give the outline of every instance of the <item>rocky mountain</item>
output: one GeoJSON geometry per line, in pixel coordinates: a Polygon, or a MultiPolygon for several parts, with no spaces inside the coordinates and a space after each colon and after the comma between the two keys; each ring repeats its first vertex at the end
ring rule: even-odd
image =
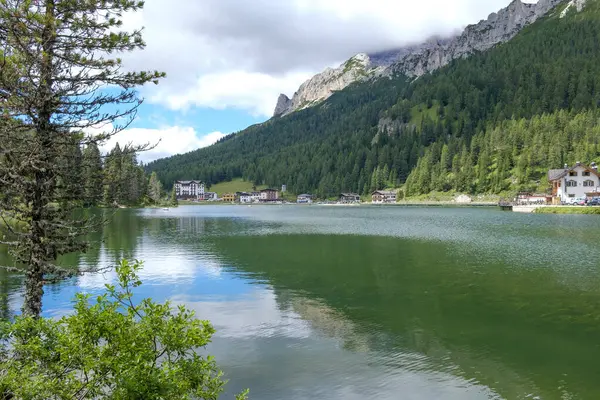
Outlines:
{"type": "MultiPolygon", "coordinates": [[[[410,77],[417,77],[442,67],[455,59],[465,57],[475,52],[485,51],[496,45],[510,40],[524,27],[532,23],[562,2],[564,0],[539,0],[537,4],[524,3],[520,0],[514,0],[505,8],[474,25],[470,25],[459,35],[453,38],[431,38],[423,43],[373,54],[358,54],[337,68],[329,68],[302,84],[291,100],[283,93],[279,99],[274,113],[275,117],[283,116],[295,111],[309,107],[326,99],[334,93],[357,81],[380,75],[404,74],[410,77]]],[[[572,0],[577,9],[580,10],[585,0],[572,0]]]]}
{"type": "Polygon", "coordinates": [[[349,84],[365,78],[374,74],[378,71],[381,72],[382,68],[372,65],[370,57],[366,54],[361,53],[353,57],[337,68],[329,68],[302,84],[298,90],[290,100],[284,93],[280,95],[275,109],[274,116],[283,116],[295,111],[309,107],[327,98],[336,91],[346,88],[349,84]]]}
{"type": "Polygon", "coordinates": [[[543,16],[564,0],[541,0],[536,4],[524,3],[520,0],[514,0],[510,5],[496,13],[490,14],[487,20],[482,20],[477,24],[468,26],[462,34],[451,40],[433,47],[425,48],[407,55],[389,67],[386,72],[401,73],[411,77],[417,77],[446,65],[454,59],[466,57],[473,53],[487,50],[498,44],[506,42],[513,38],[521,29],[543,16]]]}

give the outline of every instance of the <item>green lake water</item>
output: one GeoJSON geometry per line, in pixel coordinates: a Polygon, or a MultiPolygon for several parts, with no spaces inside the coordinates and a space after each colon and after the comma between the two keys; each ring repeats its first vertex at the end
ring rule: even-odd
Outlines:
{"type": "MultiPolygon", "coordinates": [[[[214,355],[230,381],[224,399],[247,387],[253,399],[600,399],[600,216],[529,215],[479,208],[276,206],[188,206],[170,210],[123,210],[107,212],[111,221],[101,233],[89,235],[94,246],[88,253],[64,258],[61,263],[86,269],[113,265],[116,259],[123,257],[145,260],[141,295],[185,304],[213,323],[218,331],[207,351],[214,355]]],[[[115,281],[111,271],[91,273],[45,288],[44,315],[57,317],[67,312],[76,291],[100,292],[104,284],[115,281]]],[[[21,304],[20,277],[2,274],[0,290],[8,296],[1,306],[4,314],[18,311],[21,304]]],[[[0,249],[0,264],[11,263],[4,249],[0,249]]]]}

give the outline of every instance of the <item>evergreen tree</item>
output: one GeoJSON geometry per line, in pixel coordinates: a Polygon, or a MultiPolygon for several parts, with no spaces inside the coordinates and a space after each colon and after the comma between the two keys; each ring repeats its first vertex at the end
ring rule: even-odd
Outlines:
{"type": "Polygon", "coordinates": [[[178,201],[176,191],[174,186],[171,191],[170,198],[170,205],[175,207],[178,206],[178,201]]]}
{"type": "Polygon", "coordinates": [[[121,190],[122,176],[122,168],[123,154],[118,142],[106,158],[104,173],[104,203],[107,205],[115,205],[124,204],[121,190]]]}
{"type": "Polygon", "coordinates": [[[155,171],[150,176],[149,180],[148,189],[148,197],[152,200],[154,204],[158,204],[162,201],[163,195],[163,190],[162,185],[155,171]]]}
{"type": "Polygon", "coordinates": [[[0,166],[0,180],[3,194],[0,198],[0,208],[5,215],[16,219],[23,225],[15,241],[8,243],[18,265],[22,265],[25,272],[24,315],[39,316],[42,308],[43,286],[46,278],[68,273],[56,266],[56,260],[60,255],[83,250],[87,247],[82,237],[93,227],[72,212],[75,205],[67,188],[64,158],[68,156],[65,144],[81,146],[105,140],[123,128],[117,124],[122,118],[133,118],[140,102],[133,87],[156,81],[165,75],[157,72],[122,72],[120,59],[110,56],[145,47],[139,30],[131,33],[120,31],[122,15],[139,10],[144,2],[128,1],[101,1],[43,0],[36,1],[6,0],[0,2],[0,43],[2,72],[0,76],[0,97],[2,117],[0,121],[0,154],[8,155],[0,166]],[[115,126],[112,131],[88,138],[75,132],[98,126],[115,126]],[[99,91],[110,85],[112,91],[99,91]]]}
{"type": "Polygon", "coordinates": [[[90,206],[96,206],[102,201],[103,191],[103,182],[104,178],[102,161],[100,152],[96,143],[91,143],[83,150],[83,161],[82,169],[85,205],[90,206]]]}

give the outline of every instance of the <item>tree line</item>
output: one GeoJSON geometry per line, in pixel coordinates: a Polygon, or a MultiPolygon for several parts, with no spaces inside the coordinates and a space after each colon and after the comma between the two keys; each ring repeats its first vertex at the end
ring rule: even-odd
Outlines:
{"type": "Polygon", "coordinates": [[[63,160],[65,166],[64,172],[59,175],[60,185],[65,193],[64,199],[73,202],[77,202],[86,207],[108,206],[108,207],[176,204],[177,199],[170,194],[166,194],[161,183],[157,178],[156,174],[146,174],[143,164],[138,162],[135,148],[127,146],[121,148],[118,142],[107,154],[103,155],[95,143],[90,143],[83,148],[75,142],[64,155],[63,160]]]}

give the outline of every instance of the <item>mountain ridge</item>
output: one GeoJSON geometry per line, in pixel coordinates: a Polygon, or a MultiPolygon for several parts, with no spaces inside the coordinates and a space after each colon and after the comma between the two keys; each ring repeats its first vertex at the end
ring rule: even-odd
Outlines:
{"type": "MultiPolygon", "coordinates": [[[[402,47],[398,49],[369,54],[365,53],[357,54],[335,69],[329,68],[305,81],[291,98],[282,93],[279,98],[273,116],[280,117],[316,104],[326,99],[336,91],[340,90],[355,82],[374,77],[401,74],[414,78],[439,69],[455,59],[465,57],[475,52],[488,50],[495,45],[509,41],[525,27],[545,15],[565,0],[539,0],[537,4],[524,3],[520,0],[513,0],[508,6],[488,16],[488,18],[467,26],[459,35],[447,38],[432,37],[421,43],[402,47]],[[348,68],[348,64],[355,60],[359,60],[355,67],[348,68]]],[[[579,10],[585,0],[573,0],[579,10]]]]}

